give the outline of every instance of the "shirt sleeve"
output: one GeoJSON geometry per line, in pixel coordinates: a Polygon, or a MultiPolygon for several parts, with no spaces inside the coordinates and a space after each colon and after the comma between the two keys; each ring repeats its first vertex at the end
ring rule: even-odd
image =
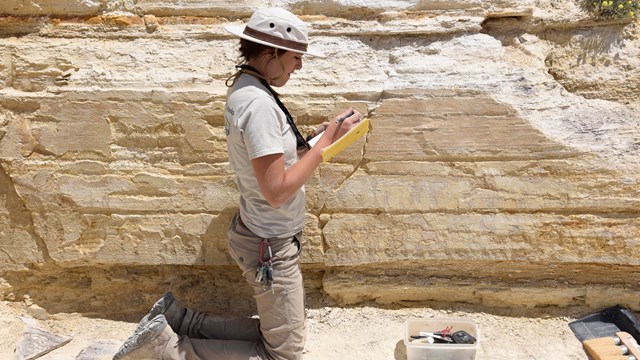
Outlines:
{"type": "Polygon", "coordinates": [[[284,153],[283,138],[283,131],[284,115],[276,106],[272,99],[266,98],[257,98],[250,103],[244,112],[239,122],[242,130],[243,137],[250,160],[272,154],[284,153]]]}

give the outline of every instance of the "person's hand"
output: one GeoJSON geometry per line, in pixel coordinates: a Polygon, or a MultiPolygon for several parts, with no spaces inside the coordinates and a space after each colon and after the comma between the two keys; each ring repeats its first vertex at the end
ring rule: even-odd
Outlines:
{"type": "Polygon", "coordinates": [[[330,123],[331,122],[327,121],[319,125],[314,129],[314,136],[317,136],[326,130],[330,123]]]}
{"type": "Polygon", "coordinates": [[[318,127],[316,131],[323,127],[324,133],[314,147],[322,149],[332,144],[355,126],[362,118],[360,113],[352,108],[350,108],[334,118],[330,122],[325,122],[318,127]]]}
{"type": "Polygon", "coordinates": [[[359,123],[362,119],[361,115],[356,109],[350,108],[335,118],[333,122],[337,124],[337,128],[333,138],[333,142],[338,139],[345,134],[359,123]]]}

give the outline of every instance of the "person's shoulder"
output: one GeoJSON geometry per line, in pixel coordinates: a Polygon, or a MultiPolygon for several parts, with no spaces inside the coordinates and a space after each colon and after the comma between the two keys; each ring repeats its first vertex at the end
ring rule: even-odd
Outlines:
{"type": "Polygon", "coordinates": [[[275,100],[268,91],[259,88],[253,87],[248,86],[248,87],[239,88],[228,96],[228,102],[233,103],[250,108],[255,107],[277,107],[277,104],[275,100]]]}
{"type": "Polygon", "coordinates": [[[233,87],[233,92],[239,91],[250,92],[263,93],[268,96],[270,95],[268,90],[264,84],[260,80],[253,76],[246,74],[241,74],[237,80],[233,87]]]}
{"type": "Polygon", "coordinates": [[[247,101],[248,100],[258,100],[262,102],[275,103],[275,100],[266,88],[258,81],[253,81],[243,81],[238,83],[228,96],[230,99],[234,98],[234,99],[247,101]]]}

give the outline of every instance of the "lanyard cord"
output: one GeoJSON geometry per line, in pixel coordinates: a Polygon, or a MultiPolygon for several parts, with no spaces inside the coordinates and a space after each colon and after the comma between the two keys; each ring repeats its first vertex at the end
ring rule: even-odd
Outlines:
{"type": "Polygon", "coordinates": [[[296,143],[298,151],[309,149],[310,146],[298,129],[291,115],[284,105],[280,100],[278,95],[269,84],[267,80],[254,68],[248,65],[238,65],[236,66],[239,70],[225,81],[226,86],[230,87],[234,85],[237,79],[242,72],[255,77],[267,88],[275,100],[279,108],[284,112],[287,122],[291,128],[296,139],[296,143]]]}

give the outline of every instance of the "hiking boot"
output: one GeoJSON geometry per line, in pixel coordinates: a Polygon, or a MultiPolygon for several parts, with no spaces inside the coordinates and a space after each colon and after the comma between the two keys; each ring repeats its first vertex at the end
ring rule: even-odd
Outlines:
{"type": "Polygon", "coordinates": [[[143,360],[160,359],[164,350],[169,343],[172,337],[177,337],[168,325],[165,316],[161,314],[143,324],[139,324],[135,330],[133,335],[127,339],[114,356],[112,360],[143,360]]]}
{"type": "Polygon", "coordinates": [[[149,312],[141,319],[140,324],[142,325],[148,322],[159,314],[163,314],[165,317],[169,326],[176,332],[180,331],[180,326],[186,309],[180,302],[176,300],[171,292],[166,292],[160,299],[156,301],[149,312]]]}

